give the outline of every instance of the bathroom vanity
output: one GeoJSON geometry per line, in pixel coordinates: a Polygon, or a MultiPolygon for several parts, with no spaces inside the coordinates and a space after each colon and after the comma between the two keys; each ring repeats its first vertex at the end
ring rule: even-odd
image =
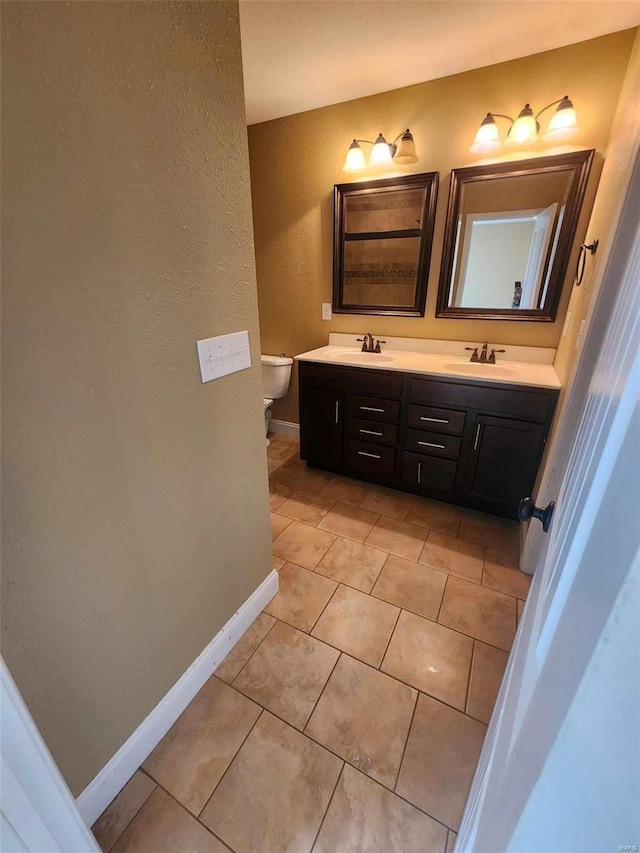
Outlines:
{"type": "Polygon", "coordinates": [[[559,383],[551,364],[508,362],[493,364],[471,364],[461,356],[414,352],[364,353],[355,348],[328,346],[298,356],[299,378],[301,456],[310,466],[515,519],[518,501],[531,493],[559,394],[559,383]]]}

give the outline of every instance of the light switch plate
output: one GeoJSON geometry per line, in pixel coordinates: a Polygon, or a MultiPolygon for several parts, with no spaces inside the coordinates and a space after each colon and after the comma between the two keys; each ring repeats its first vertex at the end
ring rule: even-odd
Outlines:
{"type": "Polygon", "coordinates": [[[332,307],[331,303],[322,303],[322,320],[332,320],[332,307]]]}
{"type": "Polygon", "coordinates": [[[202,382],[204,383],[251,367],[249,342],[247,330],[197,341],[197,346],[202,382]]]}

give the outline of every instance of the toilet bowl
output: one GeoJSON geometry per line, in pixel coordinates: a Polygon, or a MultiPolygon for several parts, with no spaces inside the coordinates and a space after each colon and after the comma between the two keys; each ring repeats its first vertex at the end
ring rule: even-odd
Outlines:
{"type": "MultiPolygon", "coordinates": [[[[271,407],[273,400],[284,397],[288,391],[293,359],[285,356],[276,356],[261,354],[263,390],[263,404],[265,420],[265,436],[268,435],[271,418],[271,407]]],[[[270,442],[267,437],[266,442],[268,447],[270,442]]]]}

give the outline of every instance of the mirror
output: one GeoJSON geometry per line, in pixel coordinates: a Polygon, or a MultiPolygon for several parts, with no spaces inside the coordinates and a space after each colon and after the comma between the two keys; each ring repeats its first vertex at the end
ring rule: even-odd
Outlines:
{"type": "Polygon", "coordinates": [[[438,172],[396,178],[336,185],[334,199],[334,263],[333,312],[340,313],[424,316],[438,181],[438,172]]]}
{"type": "Polygon", "coordinates": [[[594,152],[590,150],[530,160],[457,169],[452,171],[436,317],[443,317],[541,321],[553,321],[556,315],[594,152]]]}

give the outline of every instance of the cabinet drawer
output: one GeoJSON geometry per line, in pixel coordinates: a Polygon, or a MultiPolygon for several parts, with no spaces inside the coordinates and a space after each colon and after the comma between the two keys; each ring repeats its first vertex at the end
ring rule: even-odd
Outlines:
{"type": "Polygon", "coordinates": [[[443,494],[450,494],[453,490],[457,468],[457,463],[447,460],[417,454],[406,451],[403,455],[402,478],[402,483],[411,489],[427,493],[435,492],[443,494]]]}
{"type": "Polygon", "coordinates": [[[409,426],[449,433],[461,435],[464,429],[465,419],[466,416],[464,412],[438,408],[428,406],[410,405],[409,410],[408,422],[409,426]]]}
{"type": "Polygon", "coordinates": [[[388,481],[392,480],[395,458],[395,448],[387,447],[350,440],[347,447],[346,460],[347,468],[350,473],[378,481],[388,481]]]}
{"type": "Polygon", "coordinates": [[[462,440],[460,437],[411,429],[407,431],[406,448],[421,453],[451,459],[458,459],[462,440]]]}
{"type": "Polygon", "coordinates": [[[350,393],[357,393],[382,398],[400,398],[402,387],[402,377],[397,374],[387,374],[366,368],[348,368],[340,366],[334,367],[320,363],[300,362],[298,367],[300,384],[316,388],[325,388],[331,390],[338,390],[350,393]]]}
{"type": "Polygon", "coordinates": [[[391,423],[397,423],[399,419],[399,415],[400,405],[398,401],[394,401],[369,397],[354,396],[350,398],[350,409],[349,413],[352,418],[358,418],[391,423]]]}
{"type": "Polygon", "coordinates": [[[351,419],[348,426],[349,437],[364,442],[395,446],[397,439],[397,433],[398,429],[396,425],[372,421],[356,419],[351,419]]]}

